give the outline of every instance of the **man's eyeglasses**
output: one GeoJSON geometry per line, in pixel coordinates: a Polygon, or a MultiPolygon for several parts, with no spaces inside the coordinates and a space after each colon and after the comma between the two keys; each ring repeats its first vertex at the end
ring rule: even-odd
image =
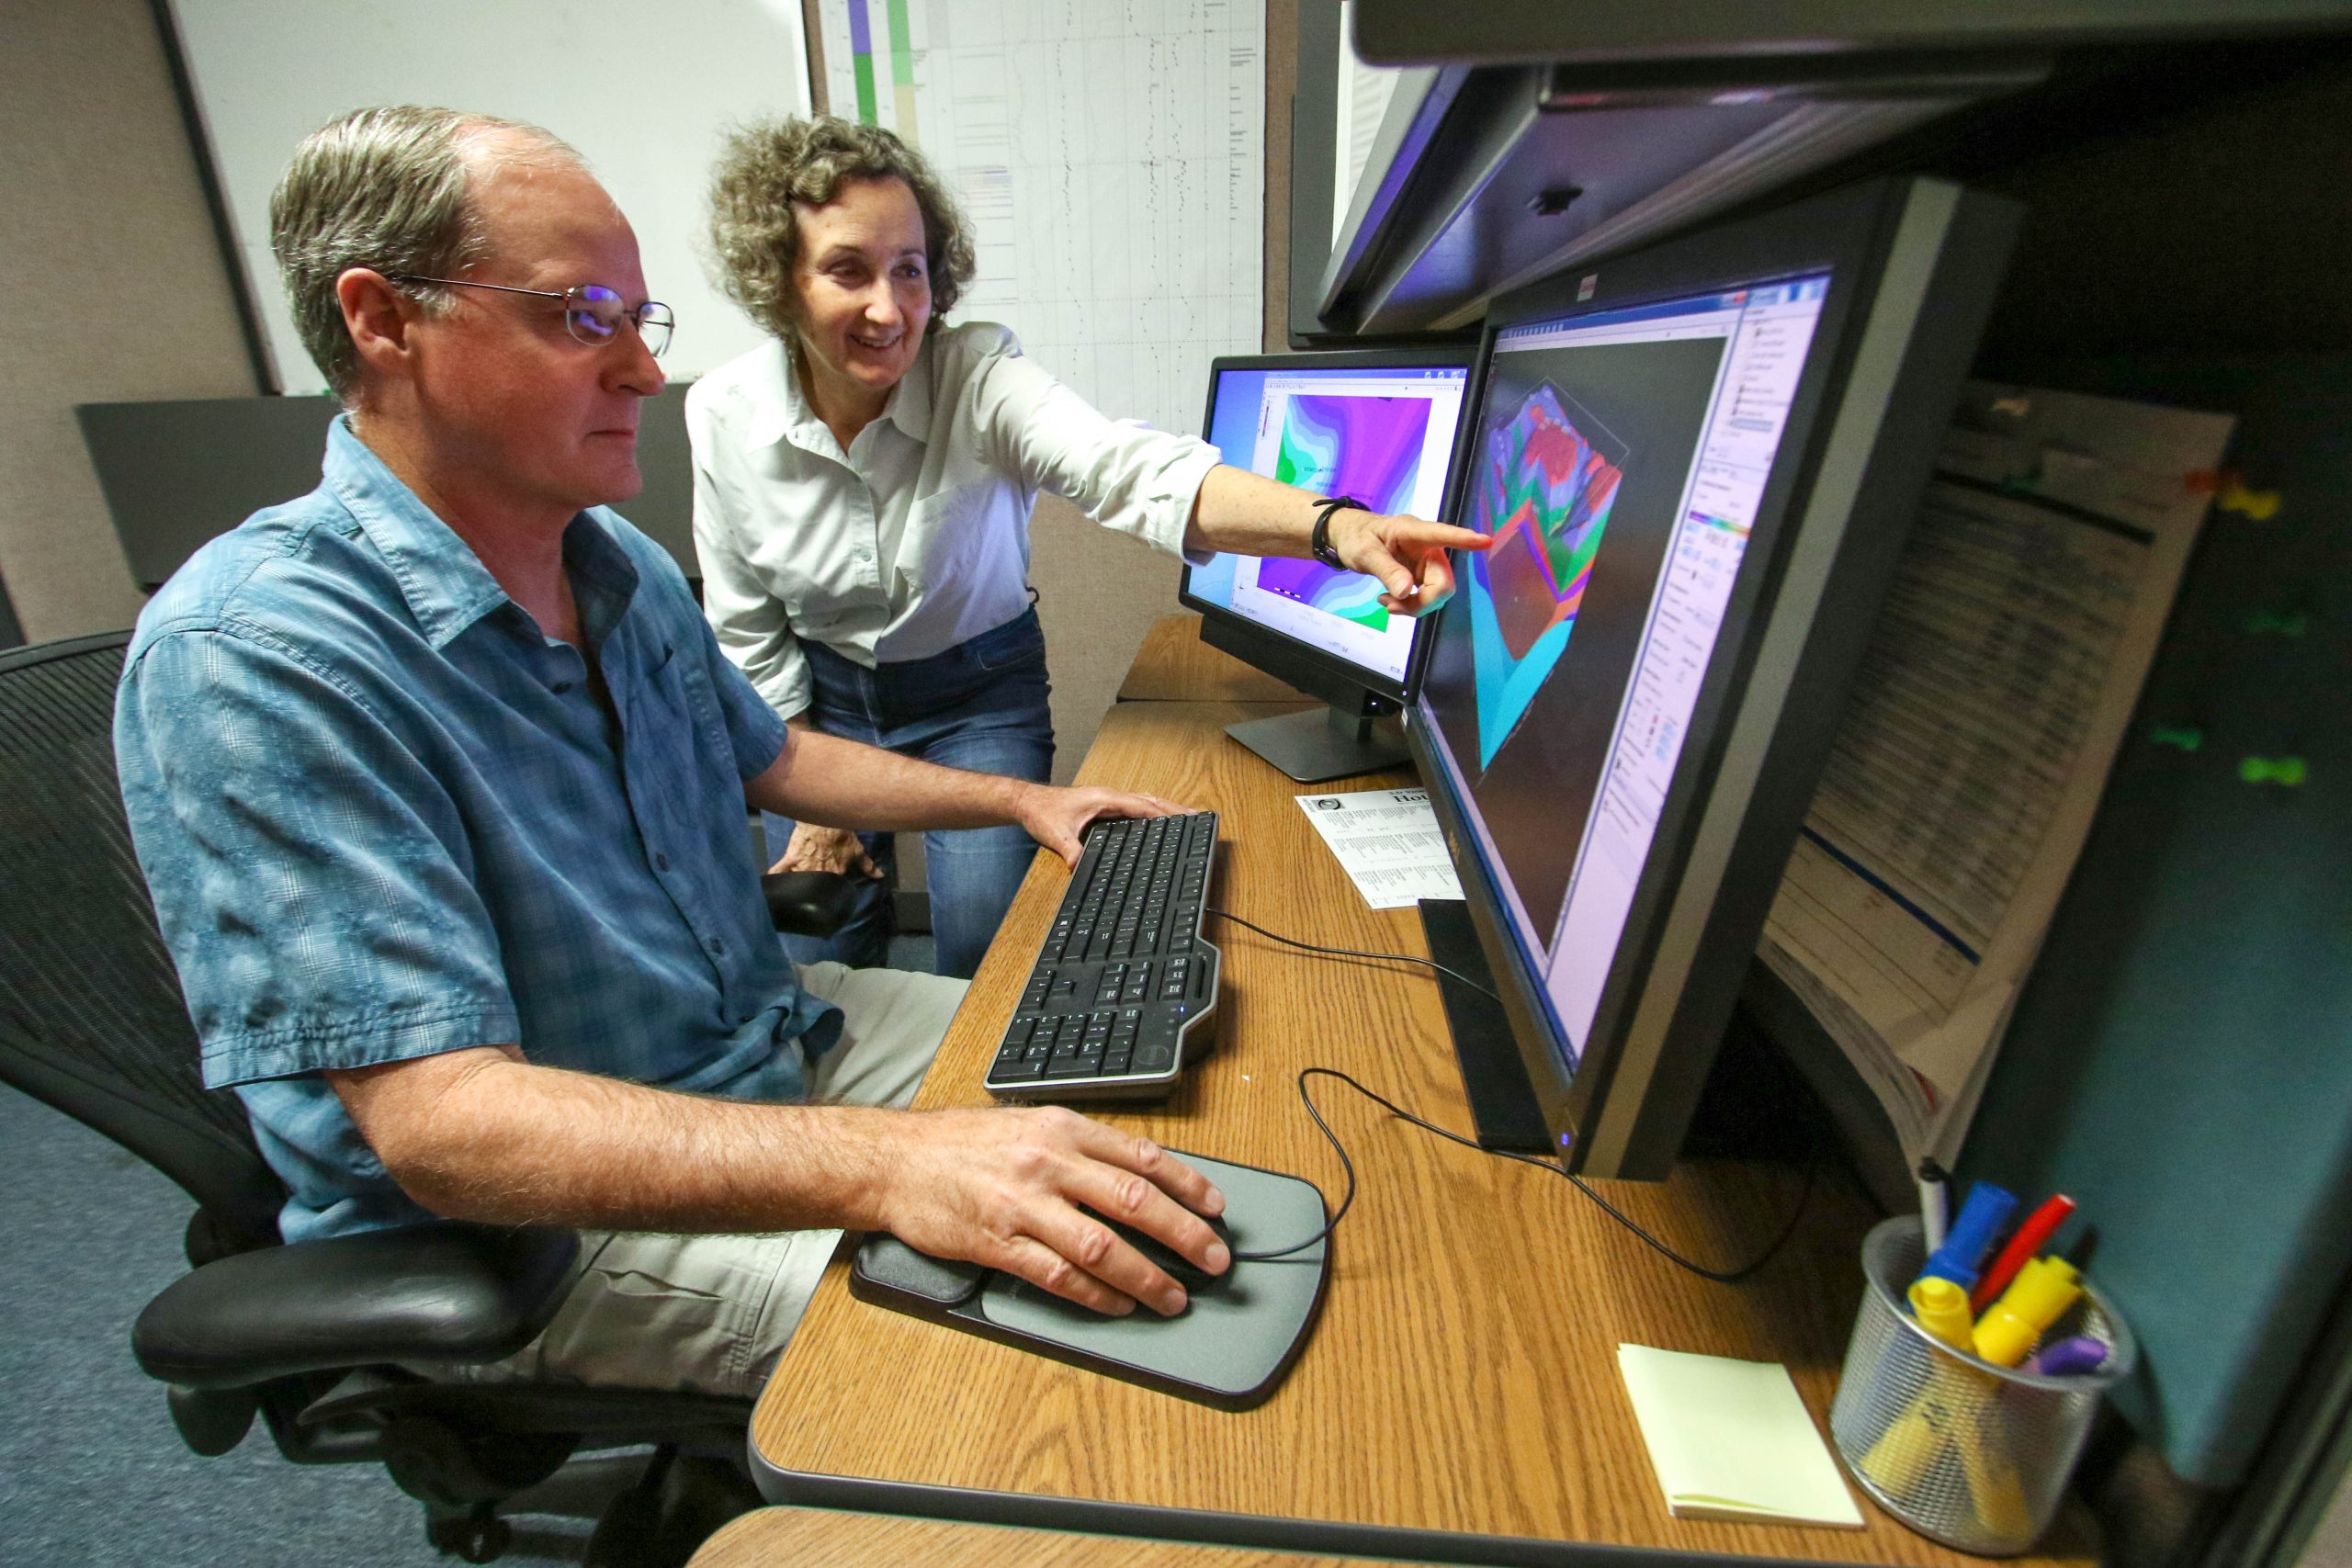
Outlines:
{"type": "Polygon", "coordinates": [[[431,284],[487,289],[560,301],[564,307],[565,328],[575,340],[591,346],[603,346],[614,341],[625,322],[633,322],[649,353],[659,357],[669,345],[675,320],[669,306],[650,299],[630,310],[615,289],[590,283],[558,292],[408,274],[386,274],[390,282],[410,284],[431,284]]]}

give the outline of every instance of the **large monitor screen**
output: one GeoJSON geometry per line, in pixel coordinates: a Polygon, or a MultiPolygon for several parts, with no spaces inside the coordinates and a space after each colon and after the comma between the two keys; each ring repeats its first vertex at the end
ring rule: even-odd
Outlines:
{"type": "Polygon", "coordinates": [[[1459,558],[1459,594],[1440,626],[1419,694],[1419,720],[1495,885],[1509,931],[1540,985],[1565,1070],[1574,1073],[1612,967],[1802,375],[1829,282],[1821,273],[1618,310],[1522,321],[1495,333],[1460,522],[1494,536],[1488,551],[1459,558]]]}
{"type": "MultiPolygon", "coordinates": [[[[1444,501],[1467,378],[1466,353],[1457,364],[1379,363],[1360,353],[1339,364],[1316,355],[1214,368],[1207,436],[1228,464],[1324,495],[1351,495],[1375,512],[1436,518],[1444,501]]],[[[1401,686],[1410,666],[1416,622],[1383,608],[1377,580],[1307,560],[1220,554],[1188,573],[1184,595],[1204,608],[1220,609],[1401,686]]]]}

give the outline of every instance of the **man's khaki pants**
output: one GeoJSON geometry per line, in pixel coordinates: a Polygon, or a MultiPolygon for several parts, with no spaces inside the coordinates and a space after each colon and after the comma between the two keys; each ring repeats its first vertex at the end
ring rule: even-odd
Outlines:
{"type": "MultiPolygon", "coordinates": [[[[550,1380],[754,1398],[788,1340],[840,1240],[839,1230],[693,1235],[583,1232],[575,1281],[548,1329],[508,1359],[481,1366],[421,1368],[438,1377],[461,1381],[550,1380]]],[[[845,1023],[840,1043],[819,1060],[808,1085],[811,1101],[899,1107],[911,1099],[965,994],[967,981],[927,975],[820,963],[799,970],[807,989],[842,1009],[845,1023]]]]}

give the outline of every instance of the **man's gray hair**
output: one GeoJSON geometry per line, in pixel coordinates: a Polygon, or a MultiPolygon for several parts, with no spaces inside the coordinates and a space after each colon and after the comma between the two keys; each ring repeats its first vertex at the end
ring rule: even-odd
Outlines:
{"type": "MultiPolygon", "coordinates": [[[[271,238],[301,341],[340,399],[350,406],[359,391],[360,359],[345,323],[335,285],[343,272],[357,266],[390,275],[453,276],[485,257],[489,236],[469,193],[468,147],[483,134],[511,133],[536,145],[531,152],[581,164],[579,154],[553,134],[535,126],[439,107],[400,106],[356,109],[319,129],[301,142],[273,194],[270,207],[271,238]]],[[[448,309],[454,291],[431,285],[401,285],[431,311],[448,309]]]]}

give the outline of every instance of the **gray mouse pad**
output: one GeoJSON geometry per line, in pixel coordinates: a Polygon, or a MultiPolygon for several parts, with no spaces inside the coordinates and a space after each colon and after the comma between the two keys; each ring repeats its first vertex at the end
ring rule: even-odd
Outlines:
{"type": "MultiPolygon", "coordinates": [[[[1317,1314],[1329,1273],[1329,1237],[1282,1258],[1237,1261],[1221,1278],[1192,1292],[1186,1312],[1167,1319],[1142,1308],[1125,1317],[1106,1317],[1045,1292],[1015,1278],[989,1272],[975,1292],[910,1289],[901,1245],[877,1235],[860,1247],[850,1286],[859,1299],[901,1310],[1099,1371],[1227,1408],[1247,1408],[1267,1398],[1299,1352],[1317,1314]]],[[[1301,1179],[1174,1151],[1219,1187],[1228,1201],[1225,1216],[1237,1251],[1264,1250],[1294,1244],[1323,1227],[1327,1214],[1319,1190],[1301,1179]]]]}

